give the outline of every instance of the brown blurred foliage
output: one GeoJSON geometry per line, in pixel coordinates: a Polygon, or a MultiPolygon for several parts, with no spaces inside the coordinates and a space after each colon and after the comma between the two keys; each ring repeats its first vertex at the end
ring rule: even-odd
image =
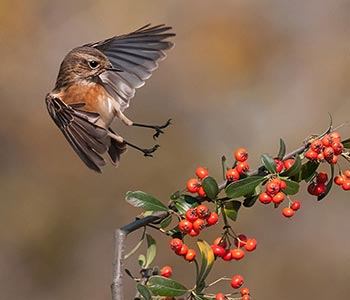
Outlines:
{"type": "MultiPolygon", "coordinates": [[[[110,299],[111,266],[113,255],[113,229],[131,221],[138,212],[124,202],[125,191],[141,189],[166,201],[171,192],[182,187],[197,165],[207,166],[213,176],[220,177],[220,157],[224,154],[231,158],[235,147],[244,146],[250,150],[251,165],[258,165],[260,153],[277,151],[279,137],[284,137],[290,150],[298,146],[309,134],[323,131],[328,126],[328,112],[332,114],[336,124],[349,120],[350,98],[350,2],[345,0],[325,1],[182,1],[90,1],[0,0],[0,17],[1,64],[0,73],[1,120],[0,175],[0,299],[30,299],[110,299]],[[177,34],[176,46],[145,86],[139,90],[127,115],[138,122],[161,123],[169,117],[173,118],[173,125],[160,140],[161,147],[153,159],[147,159],[132,150],[125,154],[118,170],[108,166],[102,175],[94,174],[82,164],[48,116],[44,102],[45,95],[53,86],[62,57],[73,47],[133,30],[147,23],[172,25],[177,34]]],[[[232,275],[239,272],[244,275],[255,299],[329,299],[335,296],[347,299],[350,289],[347,281],[350,275],[349,195],[335,188],[331,195],[319,204],[304,192],[299,195],[303,207],[290,223],[279,212],[260,205],[241,213],[235,230],[258,238],[260,249],[243,261],[232,264],[232,275]]],[[[152,146],[151,132],[143,129],[121,127],[117,129],[132,141],[145,146],[152,146]]],[[[183,279],[186,275],[181,272],[189,266],[164,249],[156,263],[174,265],[174,279],[183,279]]],[[[228,267],[218,263],[213,277],[222,275],[222,269],[228,267]]],[[[133,295],[134,284],[127,280],[128,298],[133,295]]],[[[349,136],[349,125],[341,129],[342,135],[349,136]]],[[[130,261],[130,269],[136,270],[136,262],[130,261]]],[[[186,280],[191,281],[191,272],[187,272],[186,280]]],[[[230,290],[224,284],[217,289],[230,290]]],[[[162,245],[168,241],[158,241],[162,245]]]]}

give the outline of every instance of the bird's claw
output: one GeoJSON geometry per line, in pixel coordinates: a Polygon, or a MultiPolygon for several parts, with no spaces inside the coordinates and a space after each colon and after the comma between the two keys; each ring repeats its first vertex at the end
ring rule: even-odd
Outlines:
{"type": "Polygon", "coordinates": [[[169,126],[170,124],[171,126],[171,119],[168,119],[166,123],[163,125],[159,126],[155,126],[152,128],[154,128],[156,132],[153,136],[153,139],[156,140],[160,135],[161,134],[165,133],[163,132],[165,131],[161,130],[169,126]]]}
{"type": "Polygon", "coordinates": [[[142,149],[142,151],[144,154],[144,156],[149,157],[153,157],[153,153],[160,147],[158,144],[153,147],[148,149],[142,149]]]}

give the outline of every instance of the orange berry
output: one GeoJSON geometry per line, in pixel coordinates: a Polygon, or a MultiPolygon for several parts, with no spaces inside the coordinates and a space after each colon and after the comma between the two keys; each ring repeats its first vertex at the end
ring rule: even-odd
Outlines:
{"type": "Polygon", "coordinates": [[[248,153],[246,149],[244,148],[240,148],[236,149],[236,150],[234,154],[236,160],[242,162],[247,160],[248,158],[248,153]]]}
{"type": "Polygon", "coordinates": [[[198,167],[196,170],[196,172],[195,172],[198,178],[202,179],[206,178],[209,174],[208,170],[206,168],[202,167],[198,167]]]}

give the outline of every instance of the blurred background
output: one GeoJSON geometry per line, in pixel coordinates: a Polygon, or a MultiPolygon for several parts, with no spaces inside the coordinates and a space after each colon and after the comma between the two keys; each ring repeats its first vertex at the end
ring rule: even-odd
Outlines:
{"type": "MultiPolygon", "coordinates": [[[[221,178],[220,157],[225,154],[231,162],[234,149],[241,146],[249,149],[251,166],[259,166],[261,152],[276,153],[280,136],[284,138],[289,150],[296,149],[309,134],[323,132],[329,124],[328,113],[332,114],[335,126],[349,120],[350,102],[350,1],[342,0],[326,1],[175,1],[88,1],[0,0],[0,96],[2,107],[0,111],[0,196],[0,298],[4,300],[109,299],[113,254],[113,230],[130,222],[139,211],[123,201],[127,190],[143,190],[167,202],[171,193],[185,185],[197,166],[207,166],[214,177],[221,178]],[[159,140],[161,147],[154,157],[149,159],[132,150],[125,154],[118,169],[107,165],[102,176],[88,170],[78,158],[47,114],[43,97],[53,88],[61,60],[69,50],[79,45],[135,30],[148,23],[172,25],[176,34],[176,46],[143,88],[139,90],[126,114],[134,121],[148,123],[161,123],[171,117],[174,123],[159,140]]],[[[350,248],[349,194],[336,187],[331,194],[320,203],[302,191],[297,197],[302,203],[302,209],[289,221],[270,206],[258,205],[241,211],[235,230],[254,237],[259,241],[258,250],[250,254],[242,261],[215,265],[211,279],[226,275],[242,274],[255,299],[329,299],[334,296],[345,299],[349,298],[350,248]]],[[[174,256],[168,248],[168,238],[159,240],[162,247],[156,265],[174,265],[174,277],[191,286],[194,267],[174,256]]],[[[133,142],[146,147],[153,145],[152,132],[141,128],[128,128],[116,123],[119,132],[133,142]]],[[[127,300],[134,296],[134,283],[129,278],[126,282],[127,300]]],[[[218,235],[219,226],[209,230],[202,236],[210,240],[218,235]]],[[[230,292],[229,282],[225,282],[212,291],[230,292]]],[[[135,257],[126,265],[133,273],[138,272],[135,257]]],[[[137,242],[140,232],[129,237],[130,246],[137,242]]],[[[339,129],[344,137],[349,137],[349,125],[339,129]]]]}

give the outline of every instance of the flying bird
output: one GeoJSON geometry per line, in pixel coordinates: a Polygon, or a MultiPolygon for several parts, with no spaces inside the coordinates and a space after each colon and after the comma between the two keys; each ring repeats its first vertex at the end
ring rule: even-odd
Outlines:
{"type": "Polygon", "coordinates": [[[113,166],[118,166],[121,154],[126,151],[127,145],[140,151],[146,156],[150,156],[160,146],[156,145],[149,149],[142,148],[127,141],[109,127],[115,118],[120,119],[124,125],[151,128],[155,130],[153,137],[157,138],[170,123],[170,119],[162,126],[135,123],[124,115],[124,110],[129,107],[130,101],[134,96],[136,89],[142,87],[147,79],[151,77],[153,71],[158,68],[158,62],[166,58],[165,51],[171,49],[174,44],[167,39],[175,36],[171,27],[163,25],[152,26],[149,24],[133,32],[93,43],[86,44],[70,51],[62,61],[54,89],[46,97],[46,103],[49,114],[79,157],[90,169],[100,172],[106,162],[103,156],[107,153],[113,166]]]}

